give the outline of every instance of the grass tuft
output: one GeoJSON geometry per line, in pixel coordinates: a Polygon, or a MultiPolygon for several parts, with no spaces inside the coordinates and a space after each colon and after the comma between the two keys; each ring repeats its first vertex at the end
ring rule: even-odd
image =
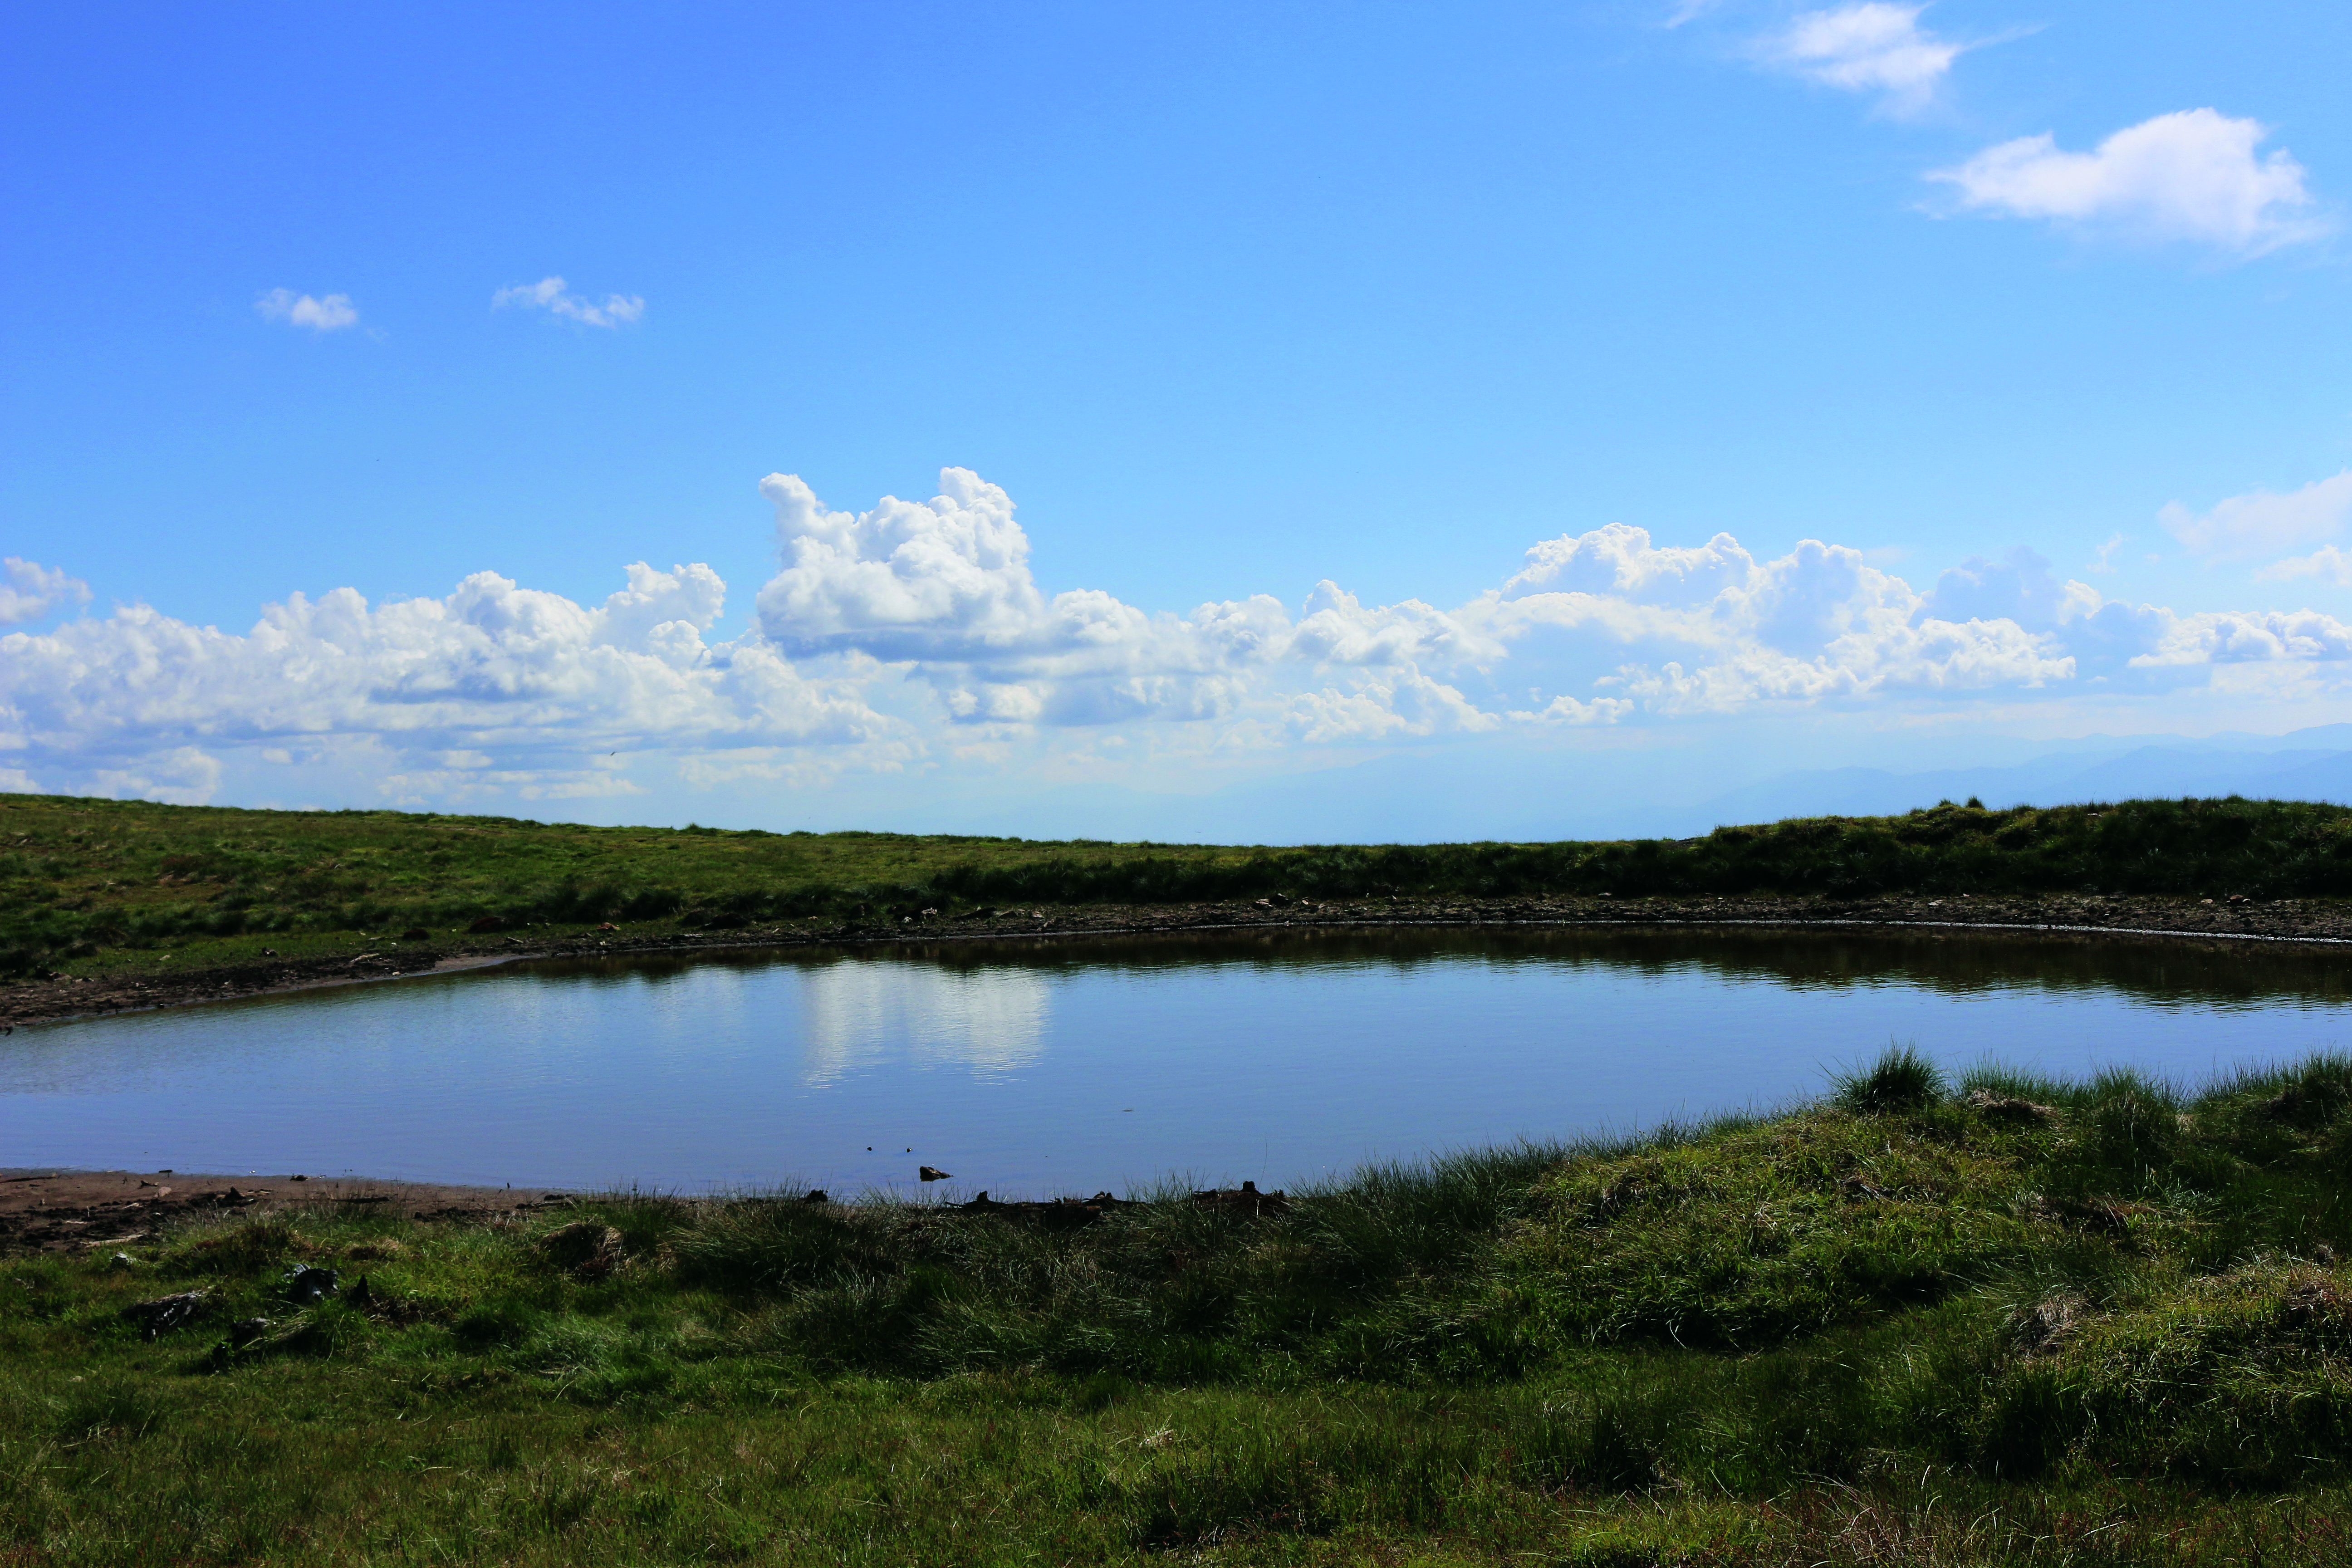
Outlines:
{"type": "Polygon", "coordinates": [[[1906,1113],[1933,1103],[1945,1095],[1948,1086],[1941,1069],[1909,1044],[1890,1047],[1868,1070],[1832,1075],[1837,1103],[1862,1114],[1906,1113]]]}

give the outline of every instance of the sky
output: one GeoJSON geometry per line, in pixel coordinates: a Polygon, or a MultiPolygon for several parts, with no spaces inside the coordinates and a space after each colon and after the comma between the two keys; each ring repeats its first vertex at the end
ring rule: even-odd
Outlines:
{"type": "Polygon", "coordinates": [[[1581,832],[1791,768],[1955,766],[2100,736],[2271,734],[2352,719],[2352,16],[2342,6],[1639,0],[1433,6],[929,5],[46,7],[11,16],[0,87],[0,788],[250,805],[412,807],[585,820],[1253,838],[1269,791],[1338,791],[1381,837],[1427,837],[1438,801],[1497,798],[1515,832],[1581,832]]]}

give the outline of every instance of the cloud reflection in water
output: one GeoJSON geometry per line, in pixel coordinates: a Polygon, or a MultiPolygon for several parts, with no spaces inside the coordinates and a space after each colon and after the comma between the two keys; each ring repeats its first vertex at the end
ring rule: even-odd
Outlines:
{"type": "Polygon", "coordinates": [[[1006,967],[958,972],[889,962],[848,960],[810,972],[801,991],[803,1011],[803,1079],[812,1089],[834,1084],[847,1075],[880,1065],[898,1050],[916,1067],[964,1066],[979,1078],[1009,1073],[1032,1064],[1043,1055],[1050,1006],[1049,982],[1038,973],[1006,967]]]}

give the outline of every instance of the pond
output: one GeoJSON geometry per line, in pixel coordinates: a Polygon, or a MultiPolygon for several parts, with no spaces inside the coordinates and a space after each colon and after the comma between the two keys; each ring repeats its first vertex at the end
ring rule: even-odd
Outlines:
{"type": "Polygon", "coordinates": [[[2337,1047],[2351,1036],[2347,958],[2328,950],[1967,934],[1526,929],[1342,931],[742,952],[718,957],[551,961],[26,1028],[0,1042],[0,1165],[341,1174],[582,1188],[913,1190],[919,1163],[954,1173],[942,1195],[1123,1192],[1163,1179],[1295,1186],[1373,1162],[1516,1140],[1570,1138],[1781,1104],[1821,1092],[1827,1072],[1903,1041],[1955,1068],[1988,1059],[2068,1075],[2122,1066],[2187,1081],[2337,1047]]]}

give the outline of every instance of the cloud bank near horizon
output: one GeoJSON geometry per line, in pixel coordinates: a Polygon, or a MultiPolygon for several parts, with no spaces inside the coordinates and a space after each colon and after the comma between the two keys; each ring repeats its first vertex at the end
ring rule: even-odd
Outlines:
{"type": "MultiPolygon", "coordinates": [[[[1535,543],[1517,573],[1451,610],[1413,599],[1371,606],[1327,579],[1295,607],[1263,593],[1170,613],[1085,589],[1049,594],[1038,584],[1011,497],[971,470],[949,468],[928,501],[886,498],[865,512],[831,510],[795,475],[766,479],[780,563],[740,636],[712,641],[729,588],[707,565],[627,566],[625,585],[593,606],[479,572],[445,596],[372,605],[351,587],[270,605],[242,636],[188,624],[142,604],[0,637],[0,787],[204,801],[220,789],[226,756],[366,782],[373,804],[433,805],[607,796],[643,791],[632,770],[651,763],[691,789],[733,783],[813,785],[862,773],[1011,771],[1081,756],[1092,777],[1142,776],[1187,764],[1279,766],[1314,750],[1420,744],[1456,737],[1699,723],[1727,716],[1837,707],[1904,715],[2081,699],[2142,702],[2210,687],[2252,700],[2336,693],[2352,683],[2352,626],[2315,610],[2178,613],[2060,579],[2032,552],[1964,563],[1920,591],[1847,547],[1808,540],[1778,559],[1759,559],[1726,531],[1698,545],[1664,544],[1622,522],[1535,543]]],[[[2304,545],[2341,526],[2338,477],[2306,500],[2257,495],[2165,521],[2194,544],[2245,536],[2304,545]],[[2295,527],[2265,521],[2291,500],[2295,527]]],[[[19,623],[67,608],[88,591],[59,569],[7,562],[19,623]]]]}

